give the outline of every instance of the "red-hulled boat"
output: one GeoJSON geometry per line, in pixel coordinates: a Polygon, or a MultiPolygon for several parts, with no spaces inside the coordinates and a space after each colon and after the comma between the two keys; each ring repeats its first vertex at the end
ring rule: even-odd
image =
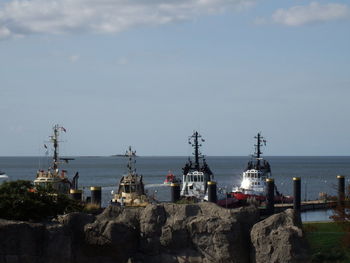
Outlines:
{"type": "Polygon", "coordinates": [[[257,139],[257,143],[255,146],[256,150],[254,155],[252,156],[252,160],[248,162],[247,166],[244,172],[243,172],[241,184],[239,187],[234,187],[231,194],[238,200],[244,200],[248,199],[253,198],[259,201],[265,201],[266,197],[266,186],[267,188],[266,179],[271,176],[271,171],[270,164],[265,160],[261,156],[262,152],[261,151],[262,142],[266,145],[266,141],[259,133],[254,137],[257,139]]]}
{"type": "MultiPolygon", "coordinates": [[[[255,146],[256,151],[252,157],[252,160],[248,162],[247,166],[244,172],[243,172],[241,184],[239,187],[233,187],[231,195],[239,201],[243,201],[249,199],[254,199],[263,203],[266,199],[266,194],[267,186],[266,179],[271,177],[271,168],[269,162],[265,160],[261,157],[262,151],[261,153],[262,142],[266,146],[266,141],[259,132],[254,138],[257,139],[257,143],[255,146]]],[[[293,198],[282,194],[278,192],[275,185],[275,202],[278,203],[282,202],[285,203],[292,202],[293,198]]]]}
{"type": "Polygon", "coordinates": [[[173,183],[181,183],[181,180],[177,178],[176,177],[176,176],[169,171],[168,176],[167,174],[165,181],[164,179],[164,184],[168,184],[166,185],[173,183]]]}

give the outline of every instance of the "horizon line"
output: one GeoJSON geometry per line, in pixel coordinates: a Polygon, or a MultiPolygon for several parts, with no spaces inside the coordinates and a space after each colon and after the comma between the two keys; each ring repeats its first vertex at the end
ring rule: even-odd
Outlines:
{"type": "MultiPolygon", "coordinates": [[[[350,155],[264,155],[264,157],[350,157],[350,155]]],[[[38,155],[0,155],[0,158],[15,158],[20,157],[18,158],[25,157],[35,157],[48,158],[52,158],[52,156],[38,155]]],[[[128,156],[107,155],[62,155],[62,157],[112,157],[116,158],[121,157],[126,157],[128,156]]],[[[192,157],[192,155],[141,155],[136,155],[136,157],[192,157]]],[[[252,157],[252,155],[204,155],[204,157],[252,157]]]]}

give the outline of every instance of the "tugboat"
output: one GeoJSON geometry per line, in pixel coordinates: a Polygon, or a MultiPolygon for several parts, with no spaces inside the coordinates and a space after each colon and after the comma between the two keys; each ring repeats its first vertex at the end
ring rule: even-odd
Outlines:
{"type": "Polygon", "coordinates": [[[266,141],[259,132],[254,138],[257,140],[257,144],[255,145],[255,149],[256,149],[251,161],[249,161],[245,169],[240,187],[233,187],[232,194],[236,199],[241,200],[245,200],[249,198],[253,198],[260,201],[264,201],[266,198],[266,186],[267,188],[266,179],[271,177],[271,168],[269,163],[261,157],[262,153],[261,151],[262,143],[266,146],[266,141]]]}
{"type": "MultiPolygon", "coordinates": [[[[74,160],[71,158],[59,158],[59,154],[58,149],[59,149],[58,140],[60,131],[66,132],[66,129],[56,124],[53,128],[53,134],[50,138],[50,142],[53,144],[54,150],[52,166],[46,171],[42,170],[37,171],[36,179],[34,181],[34,186],[39,186],[47,188],[53,188],[57,193],[64,194],[69,194],[70,189],[78,189],[78,178],[79,176],[77,172],[71,181],[68,179],[66,170],[59,170],[60,161],[68,162],[70,160],[74,160]]],[[[47,149],[46,145],[43,146],[47,149]]]]}
{"type": "Polygon", "coordinates": [[[189,137],[188,143],[194,147],[194,152],[193,154],[195,158],[193,163],[190,158],[183,169],[183,181],[182,188],[180,193],[181,197],[192,198],[199,200],[203,200],[206,194],[207,190],[207,182],[212,180],[214,176],[212,172],[206,162],[204,156],[200,154],[199,148],[202,144],[199,144],[199,138],[203,142],[205,141],[197,131],[195,131],[192,136],[189,137]],[[200,158],[203,161],[200,164],[200,158]]]}
{"type": "Polygon", "coordinates": [[[149,204],[149,200],[145,193],[142,175],[138,175],[134,166],[136,162],[135,158],[136,154],[136,151],[132,151],[131,146],[129,146],[129,150],[126,153],[129,159],[127,167],[128,169],[128,174],[122,177],[120,181],[117,194],[115,194],[113,200],[112,198],[112,203],[116,203],[122,206],[146,206],[149,204]]]}
{"type": "Polygon", "coordinates": [[[181,180],[177,178],[176,177],[174,174],[169,171],[169,173],[167,175],[165,181],[164,179],[164,184],[167,185],[169,185],[173,183],[181,183],[181,180]]]}

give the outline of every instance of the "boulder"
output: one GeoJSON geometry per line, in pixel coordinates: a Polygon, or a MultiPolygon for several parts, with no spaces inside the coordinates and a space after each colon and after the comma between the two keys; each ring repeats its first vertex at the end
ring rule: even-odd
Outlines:
{"type": "Polygon", "coordinates": [[[61,262],[76,263],[92,263],[99,262],[110,263],[114,262],[127,263],[159,263],[163,262],[176,263],[188,262],[197,263],[211,263],[215,262],[228,263],[241,263],[250,262],[250,229],[259,219],[259,211],[253,207],[245,207],[237,209],[224,209],[212,203],[186,204],[165,204],[151,204],[144,208],[135,208],[111,206],[105,209],[103,213],[97,216],[81,213],[74,213],[62,216],[51,222],[39,224],[24,222],[0,220],[0,263],[18,262],[45,263],[57,263],[61,262]]]}
{"type": "Polygon", "coordinates": [[[92,223],[85,225],[84,230],[84,234],[85,240],[83,241],[86,245],[85,250],[87,258],[89,258],[90,262],[127,262],[130,257],[135,254],[138,247],[140,230],[139,232],[139,218],[140,208],[127,208],[115,206],[107,207],[102,214],[96,217],[96,220],[92,223]]]}
{"type": "Polygon", "coordinates": [[[211,262],[249,262],[249,246],[250,242],[249,235],[249,231],[253,225],[259,218],[259,214],[256,208],[252,207],[248,207],[231,210],[222,208],[212,203],[202,203],[193,205],[161,204],[162,208],[158,210],[157,218],[161,223],[151,229],[156,230],[152,233],[148,232],[148,236],[155,236],[161,231],[158,246],[162,256],[175,256],[175,262],[211,262]],[[164,209],[166,217],[163,217],[163,209],[164,209]],[[244,217],[239,216],[244,213],[244,217]]]}
{"type": "Polygon", "coordinates": [[[300,216],[295,214],[293,209],[288,209],[286,211],[273,215],[254,225],[250,233],[252,244],[253,244],[252,257],[253,262],[260,263],[266,262],[277,263],[308,262],[307,244],[301,226],[300,216]]]}
{"type": "Polygon", "coordinates": [[[0,262],[28,262],[35,263],[48,262],[50,263],[69,262],[71,258],[71,235],[63,229],[62,225],[52,224],[47,225],[43,224],[17,221],[0,220],[0,254],[4,256],[0,258],[0,262]]]}
{"type": "Polygon", "coordinates": [[[151,255],[159,255],[162,251],[161,247],[160,238],[162,233],[162,229],[167,219],[166,211],[163,205],[149,205],[141,212],[140,219],[140,250],[144,253],[151,255]]]}
{"type": "Polygon", "coordinates": [[[46,229],[44,225],[40,224],[26,222],[5,220],[0,220],[0,262],[39,262],[44,252],[44,248],[46,240],[46,229]]]}

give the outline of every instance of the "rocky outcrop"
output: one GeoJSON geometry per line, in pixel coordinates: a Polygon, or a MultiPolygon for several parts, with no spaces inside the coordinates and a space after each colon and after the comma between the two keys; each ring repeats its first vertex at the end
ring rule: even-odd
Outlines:
{"type": "Polygon", "coordinates": [[[281,213],[273,215],[262,221],[254,225],[251,231],[251,239],[253,246],[253,253],[252,260],[258,263],[263,262],[277,263],[308,262],[307,245],[302,230],[300,216],[296,215],[292,209],[289,209],[281,213]]]}
{"type": "MultiPolygon", "coordinates": [[[[173,263],[191,262],[206,263],[216,262],[229,263],[236,263],[254,262],[252,255],[256,257],[258,262],[293,262],[278,260],[287,256],[275,252],[286,248],[275,247],[273,233],[282,234],[283,246],[290,241],[286,233],[299,233],[297,228],[293,228],[288,216],[276,216],[281,219],[266,220],[256,224],[259,219],[258,210],[254,207],[244,207],[237,209],[224,209],[209,202],[200,204],[186,205],[170,204],[150,205],[144,208],[125,208],[114,206],[106,208],[101,215],[96,216],[80,213],[74,213],[63,216],[52,222],[40,224],[0,220],[0,263],[24,262],[37,263],[56,263],[60,262],[71,263],[77,262],[81,263],[144,262],[158,263],[162,262],[173,263]],[[266,241],[271,242],[272,252],[268,255],[263,254],[266,245],[263,241],[265,235],[266,241]],[[274,260],[260,260],[260,256],[274,260]],[[250,237],[252,237],[255,253],[252,253],[253,248],[250,237]]],[[[292,243],[290,251],[291,258],[298,252],[292,243]]]]}
{"type": "Polygon", "coordinates": [[[56,222],[52,222],[44,224],[25,222],[4,220],[0,219],[0,263],[33,262],[57,263],[66,262],[72,262],[72,256],[75,255],[74,251],[80,251],[77,248],[80,241],[84,234],[82,226],[88,222],[92,222],[94,217],[90,215],[82,213],[72,213],[61,218],[56,222]]]}
{"type": "Polygon", "coordinates": [[[98,217],[94,223],[86,225],[85,230],[86,236],[85,241],[90,245],[109,247],[108,254],[121,263],[131,257],[134,261],[155,263],[160,262],[249,262],[249,230],[259,219],[258,211],[252,207],[229,210],[221,208],[211,203],[203,203],[194,205],[178,205],[172,204],[150,205],[143,209],[126,209],[110,206],[98,217]]]}

